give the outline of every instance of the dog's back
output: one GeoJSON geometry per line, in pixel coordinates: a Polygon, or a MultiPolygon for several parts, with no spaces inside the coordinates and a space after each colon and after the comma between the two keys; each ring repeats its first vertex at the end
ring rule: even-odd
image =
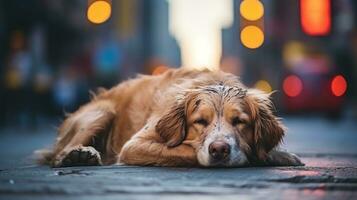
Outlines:
{"type": "Polygon", "coordinates": [[[160,75],[154,76],[140,75],[133,79],[127,80],[108,90],[102,90],[95,94],[89,103],[80,107],[75,113],[68,115],[66,120],[63,122],[58,131],[58,137],[55,146],[53,150],[44,150],[38,151],[41,155],[40,162],[54,166],[58,165],[56,157],[61,157],[59,154],[69,146],[73,146],[76,140],[92,140],[90,145],[104,155],[101,159],[104,164],[110,164],[114,163],[124,144],[138,131],[143,127],[154,110],[166,107],[165,95],[172,95],[173,92],[166,92],[174,85],[183,84],[184,81],[194,80],[203,74],[209,73],[209,71],[199,71],[184,69],[171,69],[160,75]],[[96,135],[96,137],[89,139],[89,135],[96,135]],[[82,134],[74,135],[79,132],[86,132],[82,134]],[[77,139],[73,141],[73,137],[78,137],[77,139]]]}

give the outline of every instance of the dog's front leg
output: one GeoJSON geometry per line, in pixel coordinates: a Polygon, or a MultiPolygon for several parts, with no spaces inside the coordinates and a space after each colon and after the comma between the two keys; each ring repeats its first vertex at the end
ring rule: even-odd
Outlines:
{"type": "Polygon", "coordinates": [[[297,155],[285,151],[273,150],[271,152],[270,151],[266,160],[265,164],[269,166],[303,166],[304,164],[297,155]]]}
{"type": "Polygon", "coordinates": [[[185,144],[181,144],[175,147],[169,147],[164,143],[159,142],[155,138],[155,133],[137,133],[137,135],[128,141],[123,147],[120,153],[118,162],[121,163],[132,165],[157,166],[187,167],[198,166],[195,149],[189,145],[185,144]]]}

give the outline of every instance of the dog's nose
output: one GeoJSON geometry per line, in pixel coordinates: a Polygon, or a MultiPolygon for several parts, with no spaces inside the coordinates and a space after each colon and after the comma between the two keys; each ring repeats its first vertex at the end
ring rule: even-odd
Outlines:
{"type": "Polygon", "coordinates": [[[222,141],[214,141],[216,142],[212,142],[209,146],[209,153],[212,158],[218,161],[224,159],[228,157],[230,153],[230,145],[222,141]]]}

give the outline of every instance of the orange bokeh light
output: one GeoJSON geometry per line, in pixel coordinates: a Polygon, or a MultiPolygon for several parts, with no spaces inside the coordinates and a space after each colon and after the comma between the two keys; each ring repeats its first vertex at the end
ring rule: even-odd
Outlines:
{"type": "Polygon", "coordinates": [[[155,67],[153,71],[152,70],[152,75],[158,75],[162,74],[168,70],[170,69],[166,66],[161,65],[156,67],[155,67]]]}
{"type": "Polygon", "coordinates": [[[250,25],[243,28],[243,29],[240,36],[242,44],[246,47],[251,49],[255,49],[260,47],[264,42],[264,34],[262,30],[258,27],[256,26],[250,25]]]}
{"type": "Polygon", "coordinates": [[[321,36],[326,35],[330,32],[331,28],[331,1],[329,0],[300,0],[300,6],[301,22],[302,28],[305,33],[309,35],[316,36],[321,36]]]}
{"type": "Polygon", "coordinates": [[[111,15],[111,5],[109,1],[101,0],[97,0],[99,1],[95,1],[90,4],[87,10],[87,17],[89,21],[95,24],[99,24],[103,23],[109,19],[111,15]]]}
{"type": "Polygon", "coordinates": [[[345,79],[342,75],[339,75],[335,76],[332,80],[331,85],[331,89],[332,93],[336,96],[341,96],[346,92],[347,88],[347,83],[345,79]]]}
{"type": "Polygon", "coordinates": [[[260,19],[264,14],[264,5],[258,0],[243,0],[240,5],[240,13],[244,18],[248,20],[253,21],[260,19]]]}

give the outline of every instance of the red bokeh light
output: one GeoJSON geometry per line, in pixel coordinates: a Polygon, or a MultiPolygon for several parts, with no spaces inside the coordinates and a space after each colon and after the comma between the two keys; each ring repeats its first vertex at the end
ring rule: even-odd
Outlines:
{"type": "Polygon", "coordinates": [[[330,32],[331,28],[331,1],[329,0],[300,0],[300,8],[301,22],[302,28],[305,33],[309,35],[316,36],[321,36],[326,35],[330,32]]]}
{"type": "Polygon", "coordinates": [[[286,77],[284,81],[283,82],[283,89],[286,95],[290,97],[295,97],[299,95],[302,92],[303,86],[302,82],[299,77],[298,77],[294,75],[289,75],[291,76],[286,77]]]}
{"type": "Polygon", "coordinates": [[[331,89],[332,93],[336,96],[341,96],[346,92],[347,88],[347,83],[345,79],[342,75],[339,75],[335,76],[332,80],[331,85],[331,89]]]}

